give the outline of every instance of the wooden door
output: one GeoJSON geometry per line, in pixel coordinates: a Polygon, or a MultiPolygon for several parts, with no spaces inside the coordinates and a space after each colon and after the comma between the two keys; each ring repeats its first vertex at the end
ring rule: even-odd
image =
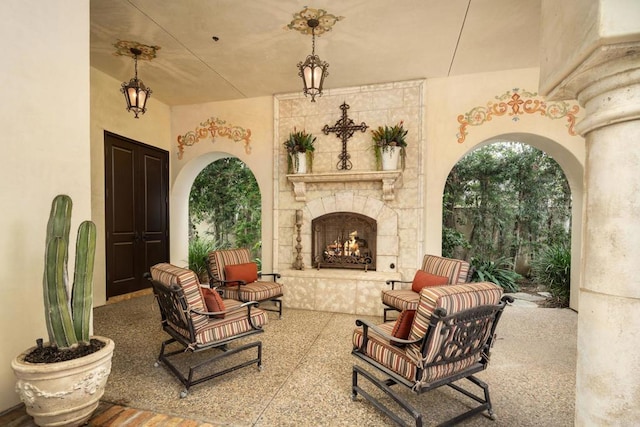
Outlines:
{"type": "Polygon", "coordinates": [[[168,152],[105,131],[105,205],[107,298],[147,288],[149,284],[143,275],[153,264],[169,261],[168,152]]]}

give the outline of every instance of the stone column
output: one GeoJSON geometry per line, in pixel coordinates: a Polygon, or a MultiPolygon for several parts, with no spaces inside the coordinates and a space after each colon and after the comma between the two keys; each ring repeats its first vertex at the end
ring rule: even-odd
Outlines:
{"type": "MultiPolygon", "coordinates": [[[[639,32],[624,40],[585,34],[583,44],[575,38],[576,45],[557,48],[546,55],[547,63],[541,67],[541,88],[552,99],[576,99],[585,109],[585,116],[575,129],[586,139],[585,200],[581,275],[582,281],[579,298],[575,426],[618,425],[623,426],[640,425],[640,40],[632,40],[639,32]]],[[[560,31],[569,32],[572,25],[586,33],[589,27],[604,32],[612,22],[598,20],[612,12],[604,2],[590,2],[592,13],[583,13],[583,22],[564,22],[562,11],[552,10],[553,5],[548,2],[546,17],[565,23],[564,29],[547,29],[547,34],[560,31]]],[[[634,6],[620,13],[637,13],[640,9],[634,6]]],[[[543,44],[543,49],[554,49],[543,44]]]]}

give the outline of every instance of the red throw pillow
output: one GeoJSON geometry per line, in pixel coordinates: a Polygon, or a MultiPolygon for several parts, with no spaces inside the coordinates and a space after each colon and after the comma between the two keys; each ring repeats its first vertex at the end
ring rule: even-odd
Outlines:
{"type": "MultiPolygon", "coordinates": [[[[392,331],[392,335],[397,338],[403,339],[407,339],[409,336],[412,324],[415,316],[416,310],[403,310],[398,317],[392,331]]],[[[391,341],[392,344],[397,344],[397,342],[391,341]]]]}
{"type": "Polygon", "coordinates": [[[225,265],[225,280],[230,281],[236,281],[240,280],[249,283],[255,282],[258,279],[257,264],[252,262],[252,263],[225,265]]]}
{"type": "MultiPolygon", "coordinates": [[[[225,306],[223,301],[220,295],[214,290],[209,288],[205,288],[201,287],[201,292],[205,302],[208,312],[219,312],[225,310],[225,306]]],[[[215,318],[224,318],[226,314],[218,314],[212,316],[215,318]]]]}
{"type": "Polygon", "coordinates": [[[441,276],[435,275],[425,272],[422,270],[417,270],[412,283],[412,290],[418,293],[425,287],[438,286],[445,285],[449,283],[449,278],[445,276],[441,276]]]}

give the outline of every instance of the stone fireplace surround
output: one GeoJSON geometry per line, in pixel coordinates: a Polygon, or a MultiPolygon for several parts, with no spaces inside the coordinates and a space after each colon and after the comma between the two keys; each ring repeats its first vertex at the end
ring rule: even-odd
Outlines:
{"type": "Polygon", "coordinates": [[[382,315],[381,290],[387,288],[386,281],[392,279],[411,280],[422,258],[422,215],[423,209],[422,184],[422,99],[423,81],[411,81],[336,90],[326,93],[313,104],[299,94],[279,95],[274,98],[275,124],[275,141],[282,141],[294,128],[303,129],[317,136],[313,173],[302,175],[287,175],[286,155],[280,144],[274,144],[275,195],[274,203],[274,249],[274,269],[282,275],[281,281],[285,286],[284,307],[377,316],[382,315]],[[376,271],[323,268],[319,270],[312,267],[311,253],[312,237],[311,223],[315,217],[337,212],[350,212],[364,215],[375,220],[377,224],[376,251],[376,271]],[[406,168],[401,171],[388,172],[376,171],[371,146],[370,128],[398,123],[401,119],[409,131],[406,168]],[[350,105],[349,114],[357,124],[363,121],[370,127],[366,133],[357,132],[349,142],[349,152],[353,161],[353,171],[335,171],[335,161],[341,142],[332,135],[326,136],[320,131],[325,124],[334,122],[340,115],[339,106],[344,102],[350,105]],[[296,210],[302,210],[302,223],[300,229],[300,243],[304,269],[299,271],[292,267],[297,255],[296,210]]]}

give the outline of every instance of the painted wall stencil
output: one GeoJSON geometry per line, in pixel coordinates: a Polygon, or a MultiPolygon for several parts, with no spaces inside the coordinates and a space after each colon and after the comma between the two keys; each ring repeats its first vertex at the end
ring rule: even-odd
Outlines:
{"type": "Polygon", "coordinates": [[[463,143],[468,135],[467,126],[479,126],[495,117],[502,116],[511,116],[513,121],[517,122],[522,114],[538,114],[553,120],[566,118],[567,122],[568,133],[573,136],[577,135],[574,129],[576,121],[576,115],[581,108],[576,104],[563,101],[548,102],[536,93],[529,92],[523,89],[515,88],[501,95],[495,97],[496,101],[489,101],[486,106],[478,106],[465,113],[458,116],[456,120],[460,123],[457,143],[463,143]]]}
{"type": "Polygon", "coordinates": [[[183,135],[177,136],[178,148],[178,159],[182,159],[185,146],[191,146],[204,138],[209,137],[213,139],[216,135],[228,138],[236,142],[244,141],[245,152],[250,155],[251,149],[250,142],[251,130],[240,127],[227,124],[226,121],[216,117],[212,117],[201,123],[194,131],[190,131],[183,135]]]}

